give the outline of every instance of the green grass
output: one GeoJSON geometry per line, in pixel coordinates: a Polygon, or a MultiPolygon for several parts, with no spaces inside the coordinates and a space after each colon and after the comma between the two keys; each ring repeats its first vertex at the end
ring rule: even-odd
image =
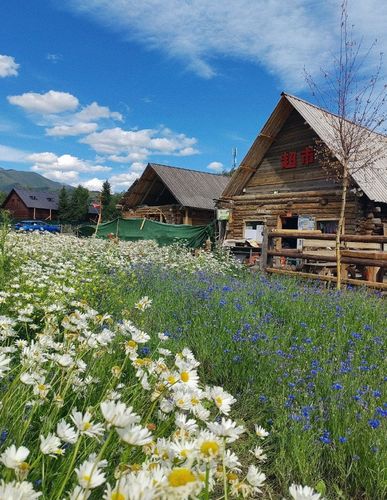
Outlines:
{"type": "Polygon", "coordinates": [[[274,490],[285,491],[285,486],[294,481],[327,489],[329,498],[383,498],[387,493],[386,475],[385,418],[387,408],[383,394],[385,383],[385,361],[386,303],[378,294],[361,290],[352,290],[339,293],[325,289],[321,286],[291,279],[268,279],[259,275],[241,274],[237,277],[182,273],[153,268],[137,268],[135,282],[129,286],[117,281],[101,299],[104,308],[119,313],[118,303],[140,295],[147,295],[153,300],[151,313],[143,317],[143,328],[148,332],[168,331],[176,346],[189,345],[201,363],[201,378],[209,384],[222,385],[239,399],[233,416],[248,422],[259,422],[271,429],[268,469],[274,490]]]}

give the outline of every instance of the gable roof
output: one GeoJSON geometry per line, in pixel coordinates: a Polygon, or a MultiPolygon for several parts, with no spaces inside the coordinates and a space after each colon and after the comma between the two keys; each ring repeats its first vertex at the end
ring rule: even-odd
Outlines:
{"type": "Polygon", "coordinates": [[[229,177],[215,174],[164,165],[153,163],[149,163],[141,176],[128,190],[124,197],[126,203],[135,206],[140,204],[145,194],[139,189],[144,179],[152,173],[158,177],[169,190],[179,204],[186,207],[213,210],[215,209],[214,199],[218,199],[226,187],[229,177]]]}
{"type": "MultiPolygon", "coordinates": [[[[338,117],[327,111],[294,96],[282,93],[281,98],[277,105],[231,179],[222,196],[229,197],[242,193],[243,188],[259,166],[265,155],[292,111],[294,109],[298,112],[324,143],[330,148],[334,154],[337,149],[335,145],[335,126],[338,122],[338,117]]],[[[387,137],[378,133],[369,132],[370,140],[386,152],[384,156],[377,159],[372,166],[357,169],[356,161],[350,168],[352,177],[370,200],[387,203],[387,142],[387,137]]],[[[348,122],[350,126],[358,127],[359,126],[348,122]]]]}
{"type": "Polygon", "coordinates": [[[11,194],[13,190],[21,199],[27,208],[32,208],[52,210],[58,210],[58,204],[59,198],[58,193],[52,192],[47,192],[26,190],[24,189],[14,188],[11,190],[11,194]]]}
{"type": "MultiPolygon", "coordinates": [[[[59,192],[51,192],[35,191],[17,188],[13,188],[8,194],[2,205],[4,207],[12,193],[15,192],[20,198],[26,206],[28,208],[32,208],[50,210],[57,211],[59,203],[59,192]]],[[[96,215],[100,212],[90,204],[88,214],[92,215],[96,215]]]]}

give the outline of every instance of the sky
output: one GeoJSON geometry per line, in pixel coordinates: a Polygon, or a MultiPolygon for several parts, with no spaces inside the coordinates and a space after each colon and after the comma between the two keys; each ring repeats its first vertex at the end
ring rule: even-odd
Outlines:
{"type": "MultiPolygon", "coordinates": [[[[329,71],[338,48],[339,34],[340,2],[335,0],[140,0],[10,0],[0,2],[0,167],[34,171],[54,180],[73,185],[80,184],[97,191],[108,178],[115,192],[125,191],[141,173],[149,161],[214,173],[230,169],[233,161],[232,150],[237,149],[237,164],[241,161],[275,106],[282,90],[314,102],[304,76],[304,67],[318,83],[323,80],[321,68],[329,71]]],[[[379,54],[387,45],[387,2],[383,0],[349,0],[349,18],[356,38],[365,50],[377,39],[376,46],[365,62],[371,68],[377,64],[379,54]]]]}

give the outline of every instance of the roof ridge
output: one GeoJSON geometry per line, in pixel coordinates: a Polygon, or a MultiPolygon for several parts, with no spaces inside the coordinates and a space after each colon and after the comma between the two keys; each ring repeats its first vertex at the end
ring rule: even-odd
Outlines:
{"type": "Polygon", "coordinates": [[[184,168],[186,167],[180,167],[162,164],[157,163],[153,162],[149,162],[149,165],[153,166],[153,165],[172,169],[176,169],[182,171],[188,171],[202,174],[215,176],[219,178],[220,177],[228,177],[228,176],[220,174],[209,172],[202,171],[194,169],[184,168]]]}
{"type": "Polygon", "coordinates": [[[349,119],[341,117],[337,114],[330,111],[322,107],[308,101],[297,96],[292,95],[285,92],[281,92],[281,96],[288,97],[297,100],[310,106],[322,112],[332,116],[336,118],[345,120],[346,122],[351,124],[369,131],[370,133],[375,134],[384,138],[387,138],[387,135],[380,132],[374,131],[376,130],[371,130],[367,127],[363,125],[361,125],[349,119]]]}

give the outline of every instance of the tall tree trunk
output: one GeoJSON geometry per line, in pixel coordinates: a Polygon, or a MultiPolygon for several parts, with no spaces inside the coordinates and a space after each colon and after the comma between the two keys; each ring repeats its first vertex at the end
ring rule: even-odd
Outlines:
{"type": "Polygon", "coordinates": [[[341,250],[340,239],[341,235],[345,233],[345,228],[344,224],[345,216],[347,194],[348,184],[348,164],[345,160],[343,167],[342,191],[341,196],[341,207],[339,220],[336,235],[336,242],[335,246],[336,254],[336,261],[337,283],[337,289],[340,290],[341,288],[342,273],[341,264],[341,250]]]}

